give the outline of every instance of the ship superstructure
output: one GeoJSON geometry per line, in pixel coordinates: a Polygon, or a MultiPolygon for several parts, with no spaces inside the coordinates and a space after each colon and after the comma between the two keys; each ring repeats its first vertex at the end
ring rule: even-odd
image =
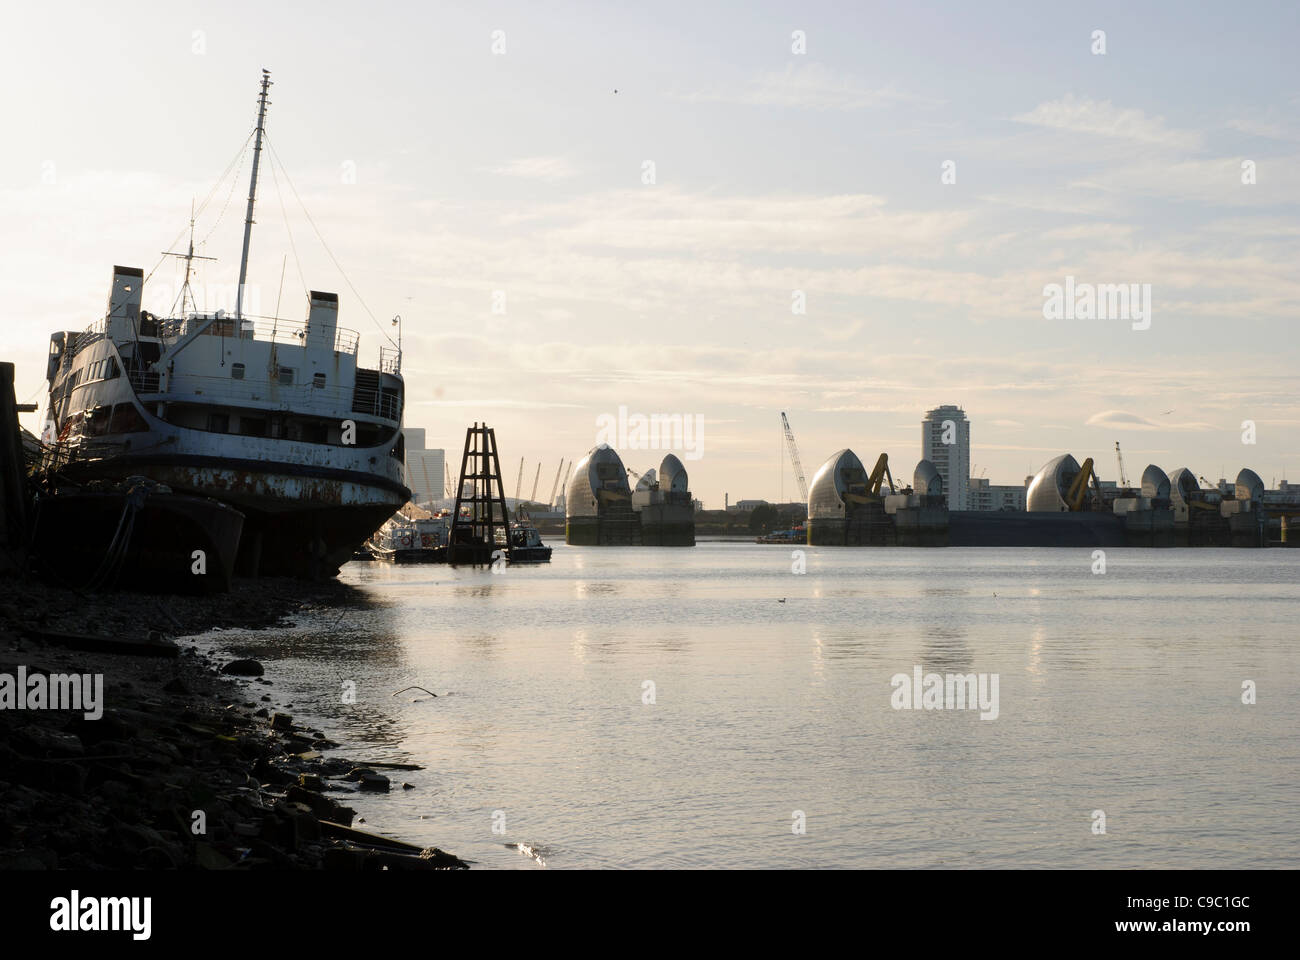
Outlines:
{"type": "Polygon", "coordinates": [[[47,470],[72,480],[145,476],[181,492],[210,496],[234,506],[247,516],[239,552],[239,571],[248,574],[330,577],[355,549],[411,496],[403,481],[401,350],[397,344],[382,345],[368,367],[361,364],[359,333],[338,326],[338,296],[312,290],[303,322],[248,315],[242,305],[269,77],[263,75],[236,312],[189,313],[173,318],[156,317],[141,308],[145,275],[139,268],[115,266],[106,315],[84,332],[54,332],[50,342],[47,470]]]}

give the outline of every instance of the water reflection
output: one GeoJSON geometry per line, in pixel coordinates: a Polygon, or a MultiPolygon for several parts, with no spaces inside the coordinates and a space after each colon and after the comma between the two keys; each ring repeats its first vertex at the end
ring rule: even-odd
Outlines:
{"type": "Polygon", "coordinates": [[[923,642],[920,662],[923,666],[926,672],[945,673],[963,673],[968,671],[972,664],[972,652],[965,638],[965,632],[954,627],[935,627],[928,633],[923,642]]]}

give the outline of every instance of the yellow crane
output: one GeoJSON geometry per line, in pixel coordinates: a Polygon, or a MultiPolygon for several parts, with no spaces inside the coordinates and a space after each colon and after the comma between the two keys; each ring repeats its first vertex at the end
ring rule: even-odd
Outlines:
{"type": "Polygon", "coordinates": [[[881,453],[868,479],[868,490],[873,497],[879,498],[883,479],[888,479],[890,491],[894,490],[894,482],[888,464],[888,453],[881,453]]]}
{"type": "Polygon", "coordinates": [[[1090,457],[1085,459],[1079,472],[1072,482],[1065,495],[1065,500],[1071,512],[1078,512],[1084,509],[1087,496],[1090,478],[1099,503],[1103,502],[1099,479],[1096,475],[1093,464],[1094,460],[1090,457]]]}
{"type": "Polygon", "coordinates": [[[849,492],[844,493],[845,499],[851,502],[860,502],[879,501],[881,497],[882,482],[888,480],[890,491],[894,490],[894,482],[888,464],[888,453],[881,453],[870,475],[866,476],[864,493],[856,494],[849,492]]]}

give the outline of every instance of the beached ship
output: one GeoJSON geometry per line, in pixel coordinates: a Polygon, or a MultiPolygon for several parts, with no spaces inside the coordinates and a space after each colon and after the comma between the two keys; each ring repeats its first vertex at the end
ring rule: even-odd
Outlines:
{"type": "MultiPolygon", "coordinates": [[[[361,365],[359,334],[338,326],[338,295],[311,291],[304,322],[246,314],[244,295],[257,175],[270,80],[263,72],[236,309],[160,318],[141,308],[145,275],[140,268],[115,266],[106,314],[84,332],[55,332],[50,338],[46,472],[78,481],[144,476],[183,494],[212,497],[245,514],[239,549],[239,572],[247,574],[329,577],[411,496],[404,482],[402,424],[404,396],[400,344],[381,346],[372,366],[361,365]]],[[[186,261],[186,288],[193,251],[192,239],[186,261]]]]}

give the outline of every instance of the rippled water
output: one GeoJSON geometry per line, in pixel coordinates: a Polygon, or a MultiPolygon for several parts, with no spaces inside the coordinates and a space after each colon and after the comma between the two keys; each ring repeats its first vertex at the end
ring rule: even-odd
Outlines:
{"type": "Polygon", "coordinates": [[[552,564],[503,571],[349,564],[340,577],[375,599],[373,605],[319,616],[285,635],[216,634],[216,642],[265,659],[275,694],[344,745],[348,758],[418,762],[425,770],[394,774],[394,793],[361,801],[368,828],[447,849],[490,868],[657,867],[1292,867],[1299,865],[1296,637],[1300,620],[1300,550],[1107,550],[1107,573],[1096,576],[1090,550],[806,548],[807,572],[794,575],[790,547],[705,541],[692,549],[556,547],[552,564]],[[999,717],[983,721],[976,711],[895,710],[889,678],[920,665],[925,672],[999,674],[999,717]],[[1257,704],[1241,703],[1246,680],[1257,683],[1257,704]],[[357,683],[357,703],[339,702],[347,681],[357,683]],[[413,683],[439,696],[392,693],[413,683]],[[1104,811],[1106,834],[1093,834],[1096,810],[1104,811]],[[807,833],[794,833],[799,810],[807,833]]]}

